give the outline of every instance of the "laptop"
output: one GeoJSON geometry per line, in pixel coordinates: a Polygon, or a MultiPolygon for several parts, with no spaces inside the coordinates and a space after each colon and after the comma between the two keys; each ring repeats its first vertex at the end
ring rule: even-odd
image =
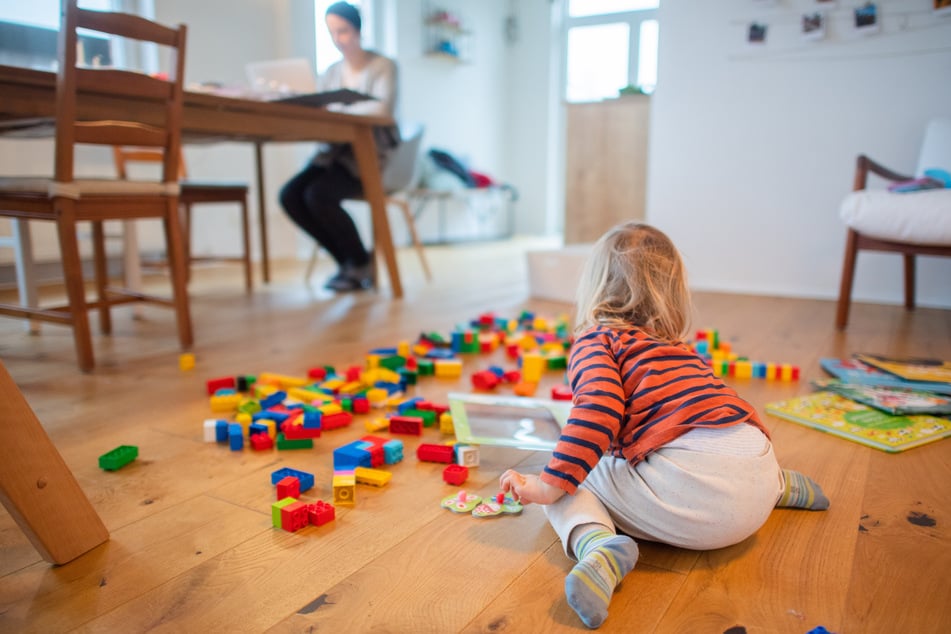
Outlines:
{"type": "Polygon", "coordinates": [[[274,60],[253,62],[246,64],[246,76],[252,90],[265,98],[275,98],[314,93],[317,87],[316,76],[308,60],[304,58],[287,58],[274,60]]]}

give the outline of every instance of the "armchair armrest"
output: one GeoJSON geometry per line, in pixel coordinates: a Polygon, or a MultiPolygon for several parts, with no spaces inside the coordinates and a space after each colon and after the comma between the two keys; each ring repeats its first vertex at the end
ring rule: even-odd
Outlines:
{"type": "Polygon", "coordinates": [[[885,167],[864,155],[858,155],[853,187],[853,191],[858,191],[866,188],[868,174],[871,173],[892,181],[905,181],[910,180],[914,177],[895,172],[885,167]]]}

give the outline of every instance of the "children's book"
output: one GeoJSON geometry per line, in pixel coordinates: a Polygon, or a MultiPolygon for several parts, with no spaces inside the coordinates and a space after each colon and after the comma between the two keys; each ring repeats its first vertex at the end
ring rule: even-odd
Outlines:
{"type": "Polygon", "coordinates": [[[922,381],[907,381],[897,376],[880,370],[857,359],[822,358],[819,363],[825,371],[845,383],[871,385],[889,387],[906,388],[951,395],[951,384],[942,382],[922,381]]]}
{"type": "Polygon", "coordinates": [[[829,391],[822,391],[808,395],[766,405],[766,413],[890,453],[897,453],[951,436],[951,420],[929,415],[894,416],[829,391]]]}
{"type": "Polygon", "coordinates": [[[951,396],[924,391],[902,388],[847,383],[834,379],[817,379],[812,381],[812,385],[818,390],[831,391],[850,399],[870,406],[893,415],[926,414],[938,416],[951,414],[951,396]]]}
{"type": "Polygon", "coordinates": [[[894,375],[907,381],[924,381],[945,383],[951,386],[951,362],[934,359],[912,358],[904,359],[892,358],[880,355],[868,354],[855,354],[857,359],[880,370],[894,375]]]}

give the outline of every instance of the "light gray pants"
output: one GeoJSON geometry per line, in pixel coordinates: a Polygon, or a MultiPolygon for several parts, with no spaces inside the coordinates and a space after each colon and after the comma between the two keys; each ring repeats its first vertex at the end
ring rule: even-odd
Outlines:
{"type": "Polygon", "coordinates": [[[569,557],[574,557],[569,545],[572,529],[583,524],[597,523],[612,527],[634,538],[659,542],[690,549],[709,550],[736,544],[756,532],[765,522],[784,488],[783,476],[770,443],[766,441],[760,455],[728,455],[667,446],[660,449],[633,467],[625,460],[607,456],[601,459],[574,495],[566,495],[553,504],[544,507],[548,519],[561,540],[569,557]]]}

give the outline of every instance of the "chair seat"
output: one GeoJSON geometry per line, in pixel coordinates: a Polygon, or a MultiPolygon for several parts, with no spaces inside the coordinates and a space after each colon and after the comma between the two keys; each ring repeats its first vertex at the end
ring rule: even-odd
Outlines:
{"type": "Polygon", "coordinates": [[[71,182],[57,182],[51,178],[35,177],[0,177],[0,193],[13,194],[44,194],[50,197],[60,196],[77,200],[83,196],[118,195],[177,195],[180,189],[178,183],[166,183],[151,181],[132,181],[109,179],[78,179],[71,182]]]}
{"type": "Polygon", "coordinates": [[[237,181],[230,182],[226,181],[209,181],[209,182],[189,180],[181,180],[179,184],[183,190],[191,188],[195,189],[218,190],[247,190],[249,184],[237,181]]]}
{"type": "Polygon", "coordinates": [[[896,193],[880,190],[865,190],[853,192],[845,198],[840,208],[840,216],[847,226],[865,236],[882,240],[912,244],[946,246],[951,244],[951,188],[905,193],[896,193]]]}

